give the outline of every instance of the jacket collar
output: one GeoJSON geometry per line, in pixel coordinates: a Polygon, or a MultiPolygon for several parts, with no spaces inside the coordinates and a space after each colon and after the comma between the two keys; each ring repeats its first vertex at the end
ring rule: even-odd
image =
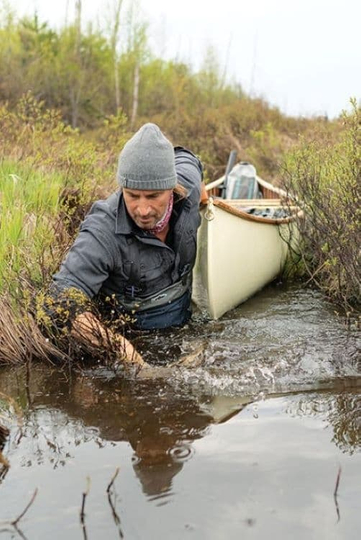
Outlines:
{"type": "Polygon", "coordinates": [[[131,234],[137,232],[138,228],[134,222],[129,215],[125,205],[123,196],[121,192],[119,194],[119,199],[116,212],[115,231],[116,234],[131,234]]]}

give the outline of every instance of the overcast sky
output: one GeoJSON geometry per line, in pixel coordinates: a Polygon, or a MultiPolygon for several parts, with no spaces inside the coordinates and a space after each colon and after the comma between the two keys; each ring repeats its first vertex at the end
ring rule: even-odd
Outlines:
{"type": "MultiPolygon", "coordinates": [[[[140,0],[143,17],[150,23],[149,34],[154,52],[166,58],[176,58],[192,64],[195,69],[199,68],[208,46],[216,48],[221,69],[226,69],[228,78],[240,82],[245,91],[255,96],[261,96],[271,103],[280,107],[283,112],[293,115],[327,114],[331,117],[338,116],[342,109],[349,108],[349,97],[361,98],[361,2],[357,0],[223,0],[216,2],[209,0],[184,0],[177,2],[170,0],[140,0]]],[[[36,8],[40,17],[53,25],[59,26],[64,23],[68,5],[68,22],[74,15],[75,0],[13,0],[9,2],[19,15],[33,13],[36,8]]],[[[82,0],[83,19],[103,23],[106,8],[113,0],[82,0]]]]}

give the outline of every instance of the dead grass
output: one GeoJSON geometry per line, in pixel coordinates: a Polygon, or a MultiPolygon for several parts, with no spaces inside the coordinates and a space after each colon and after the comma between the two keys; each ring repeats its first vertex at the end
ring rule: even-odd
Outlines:
{"type": "Polygon", "coordinates": [[[23,308],[18,308],[16,312],[8,299],[3,296],[0,299],[0,365],[14,365],[23,364],[33,360],[38,360],[50,362],[63,361],[69,360],[68,355],[59,350],[50,340],[43,335],[36,322],[33,316],[23,308]]]}

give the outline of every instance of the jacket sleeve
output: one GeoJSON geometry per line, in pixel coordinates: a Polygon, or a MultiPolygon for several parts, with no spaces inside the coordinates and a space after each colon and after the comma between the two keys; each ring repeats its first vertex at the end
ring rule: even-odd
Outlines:
{"type": "Polygon", "coordinates": [[[110,272],[114,265],[114,259],[111,248],[109,246],[105,235],[97,229],[89,228],[85,226],[81,230],[66,258],[62,264],[58,273],[54,275],[53,280],[58,290],[74,287],[85,293],[90,298],[97,294],[103,283],[108,277],[110,272]]]}
{"type": "Polygon", "coordinates": [[[109,222],[103,212],[97,213],[98,203],[96,203],[82,224],[80,231],[67,256],[63,262],[58,273],[53,276],[53,280],[48,292],[45,308],[47,314],[53,322],[61,325],[69,322],[79,313],[88,309],[90,305],[89,300],[96,295],[116,264],[116,249],[109,233],[113,224],[109,222]]]}
{"type": "Polygon", "coordinates": [[[185,187],[188,192],[188,196],[195,195],[198,201],[200,200],[201,183],[203,179],[203,168],[201,162],[198,157],[194,155],[191,151],[179,146],[175,147],[175,167],[179,183],[185,187]]]}

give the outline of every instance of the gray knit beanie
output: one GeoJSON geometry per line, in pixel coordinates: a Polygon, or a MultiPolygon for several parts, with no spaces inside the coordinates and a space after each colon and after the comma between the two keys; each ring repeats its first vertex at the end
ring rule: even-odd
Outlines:
{"type": "Polygon", "coordinates": [[[172,189],[176,186],[177,180],[175,168],[175,161],[174,150],[172,144],[163,134],[157,125],[151,123],[147,123],[141,127],[129,141],[125,145],[120,154],[119,159],[117,173],[117,178],[121,187],[132,189],[145,190],[161,190],[172,189]]]}

